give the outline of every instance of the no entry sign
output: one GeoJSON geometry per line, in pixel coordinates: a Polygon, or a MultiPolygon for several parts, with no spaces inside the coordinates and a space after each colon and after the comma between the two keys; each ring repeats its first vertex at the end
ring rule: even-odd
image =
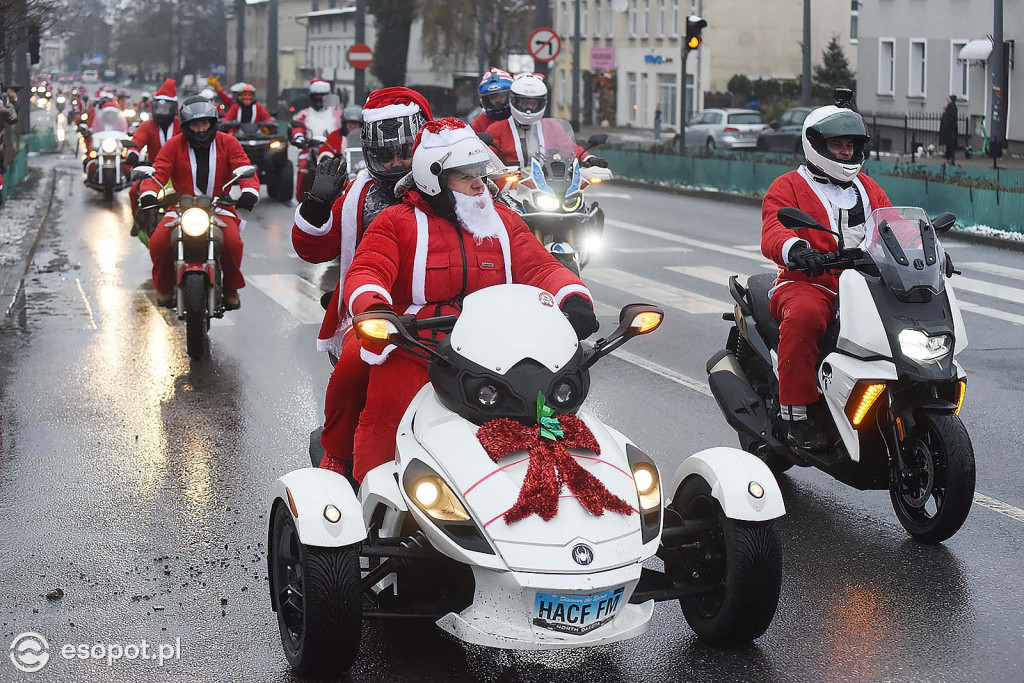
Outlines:
{"type": "Polygon", "coordinates": [[[529,37],[528,46],[529,53],[533,56],[535,60],[542,62],[550,62],[554,60],[560,52],[561,46],[561,39],[557,33],[551,28],[537,28],[529,37]]]}
{"type": "Polygon", "coordinates": [[[356,43],[347,51],[347,59],[350,65],[355,69],[359,70],[367,68],[372,63],[373,55],[372,49],[367,45],[363,43],[356,43]]]}

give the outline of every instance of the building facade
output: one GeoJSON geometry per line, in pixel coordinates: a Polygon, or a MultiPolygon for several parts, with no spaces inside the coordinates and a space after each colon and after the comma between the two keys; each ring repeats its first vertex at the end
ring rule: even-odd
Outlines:
{"type": "MultiPolygon", "coordinates": [[[[277,0],[278,22],[278,82],[275,89],[278,93],[285,88],[302,86],[305,82],[301,69],[306,56],[306,31],[304,25],[299,23],[298,16],[311,10],[316,0],[277,0]]],[[[254,85],[259,93],[265,94],[268,89],[267,75],[268,71],[267,49],[269,37],[269,0],[245,0],[243,80],[254,85]]],[[[231,15],[227,22],[227,50],[226,71],[232,83],[237,77],[237,17],[231,15]]]]}
{"type": "MultiPolygon", "coordinates": [[[[859,108],[878,129],[877,143],[882,150],[900,152],[937,140],[937,118],[950,95],[957,96],[960,113],[966,120],[968,143],[980,149],[983,121],[988,121],[992,75],[990,62],[992,46],[993,16],[992,2],[979,3],[975,0],[928,0],[926,13],[922,0],[862,0],[859,15],[860,35],[857,98],[859,108]]],[[[1007,97],[1007,139],[1012,152],[1024,152],[1024,107],[1013,107],[1013,99],[1024,97],[1024,72],[1013,67],[1014,40],[1024,34],[1024,0],[1004,0],[1004,40],[1009,70],[1007,97]]]]}

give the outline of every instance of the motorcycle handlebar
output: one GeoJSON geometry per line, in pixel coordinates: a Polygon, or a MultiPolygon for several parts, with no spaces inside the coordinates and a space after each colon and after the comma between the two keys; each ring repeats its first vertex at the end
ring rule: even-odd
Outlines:
{"type": "Polygon", "coordinates": [[[450,329],[454,325],[458,319],[458,315],[452,315],[438,316],[429,318],[417,319],[414,314],[399,316],[399,320],[406,329],[410,331],[433,330],[439,330],[450,329]]]}

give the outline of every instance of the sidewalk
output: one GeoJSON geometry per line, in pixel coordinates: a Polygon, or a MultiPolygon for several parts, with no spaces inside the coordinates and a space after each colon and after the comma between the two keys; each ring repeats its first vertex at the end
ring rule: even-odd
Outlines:
{"type": "Polygon", "coordinates": [[[0,211],[0,305],[5,316],[9,314],[18,294],[21,282],[26,272],[42,230],[47,220],[54,193],[56,172],[51,163],[39,163],[40,157],[36,156],[28,175],[12,197],[8,197],[0,211]]]}

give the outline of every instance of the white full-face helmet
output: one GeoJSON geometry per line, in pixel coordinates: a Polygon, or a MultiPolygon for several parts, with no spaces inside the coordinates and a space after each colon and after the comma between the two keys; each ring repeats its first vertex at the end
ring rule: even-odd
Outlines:
{"type": "Polygon", "coordinates": [[[412,175],[417,188],[442,215],[454,206],[452,191],[447,188],[447,177],[455,172],[480,177],[500,173],[504,167],[491,149],[479,139],[474,131],[462,120],[450,117],[427,122],[420,129],[412,154],[412,175]]]}
{"type": "Polygon", "coordinates": [[[802,130],[802,146],[807,165],[811,171],[822,174],[838,184],[845,185],[852,182],[860,171],[865,159],[864,146],[870,139],[862,115],[850,109],[829,105],[814,110],[805,118],[802,130]],[[827,140],[839,137],[846,137],[851,139],[854,145],[854,156],[848,161],[841,161],[827,149],[827,140]]]}
{"type": "Polygon", "coordinates": [[[529,126],[543,118],[548,103],[548,89],[541,76],[530,73],[521,73],[514,76],[510,91],[510,108],[513,119],[522,126],[529,126]]]}

